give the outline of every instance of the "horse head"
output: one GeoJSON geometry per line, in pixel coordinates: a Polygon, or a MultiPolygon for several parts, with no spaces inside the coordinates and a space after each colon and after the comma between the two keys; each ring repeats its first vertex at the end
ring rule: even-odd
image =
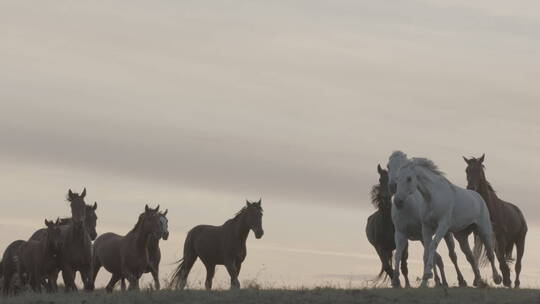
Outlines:
{"type": "Polygon", "coordinates": [[[72,214],[72,219],[75,224],[81,224],[85,221],[86,213],[86,205],[84,199],[86,195],[86,188],[84,188],[83,193],[79,194],[69,189],[67,199],[70,203],[71,210],[72,214]]]}
{"type": "Polygon", "coordinates": [[[259,239],[264,235],[264,231],[262,227],[262,222],[263,210],[261,206],[262,199],[258,200],[260,201],[255,202],[251,202],[248,200],[246,200],[246,204],[245,211],[247,224],[250,229],[254,232],[256,238],[259,239]]]}
{"type": "Polygon", "coordinates": [[[408,161],[407,155],[401,151],[394,151],[389,158],[387,166],[388,172],[388,187],[391,195],[395,194],[397,189],[397,184],[396,186],[397,181],[396,179],[399,172],[401,166],[408,161]]]}
{"type": "Polygon", "coordinates": [[[85,207],[86,211],[85,218],[85,226],[90,237],[92,241],[96,239],[97,235],[96,227],[97,225],[97,217],[96,213],[97,207],[97,202],[96,202],[92,205],[86,205],[85,207]]]}
{"type": "Polygon", "coordinates": [[[467,184],[467,189],[477,191],[480,187],[481,182],[486,180],[483,163],[485,158],[485,153],[479,158],[474,158],[468,159],[464,156],[463,158],[467,164],[466,170],[467,184]]]}
{"type": "Polygon", "coordinates": [[[48,244],[54,250],[52,251],[58,252],[60,249],[62,245],[62,239],[59,219],[56,220],[56,222],[45,219],[46,233],[47,233],[46,240],[48,244]]]}

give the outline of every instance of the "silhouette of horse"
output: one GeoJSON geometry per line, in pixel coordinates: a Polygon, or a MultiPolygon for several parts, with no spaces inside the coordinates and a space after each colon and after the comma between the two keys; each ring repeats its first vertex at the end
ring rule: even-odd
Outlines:
{"type": "MultiPolygon", "coordinates": [[[[391,216],[391,195],[388,189],[388,172],[381,168],[380,163],[377,167],[379,175],[379,184],[372,187],[371,196],[372,203],[378,210],[368,217],[366,228],[366,234],[369,241],[375,249],[381,261],[381,270],[377,277],[377,281],[383,278],[383,274],[391,278],[393,277],[392,260],[392,254],[396,247],[394,239],[394,227],[391,216]]],[[[407,263],[408,253],[407,246],[403,252],[402,259],[401,270],[405,278],[406,287],[410,287],[408,276],[408,270],[407,263]]]]}
{"type": "Polygon", "coordinates": [[[2,260],[1,271],[3,276],[2,289],[3,294],[7,296],[7,295],[14,293],[12,280],[14,275],[17,274],[18,255],[18,251],[20,246],[26,242],[23,240],[18,240],[11,243],[5,250],[3,254],[2,260]]]}
{"type": "Polygon", "coordinates": [[[161,229],[159,206],[155,209],[151,209],[146,204],[144,214],[138,218],[137,222],[133,229],[124,236],[121,236],[114,233],[106,233],[99,236],[94,243],[93,257],[92,259],[93,265],[92,288],[94,287],[95,280],[99,271],[102,266],[108,271],[113,274],[106,288],[107,292],[111,292],[118,281],[123,278],[127,279],[129,283],[129,290],[139,290],[139,277],[153,264],[151,264],[147,247],[150,238],[160,238],[162,234],[161,229]]]}
{"type": "Polygon", "coordinates": [[[58,219],[54,222],[45,220],[45,225],[47,226],[46,237],[40,241],[30,240],[23,243],[19,246],[18,253],[18,270],[19,278],[24,278],[24,274],[25,272],[29,283],[33,291],[41,292],[41,286],[45,279],[51,272],[51,270],[56,268],[56,264],[55,259],[60,252],[62,239],[59,221],[58,219]]]}
{"type": "MultiPolygon", "coordinates": [[[[151,273],[155,284],[155,289],[158,290],[160,289],[159,273],[159,266],[161,258],[161,252],[159,246],[159,239],[167,240],[169,236],[168,225],[168,220],[166,216],[169,210],[165,210],[163,213],[159,212],[160,218],[161,236],[157,238],[153,236],[149,238],[147,247],[149,256],[150,266],[148,266],[144,273],[151,273]]],[[[125,278],[122,278],[121,283],[121,289],[124,290],[126,289],[125,282],[125,278]]],[[[144,216],[144,213],[139,216],[144,216]]]]}
{"type": "Polygon", "coordinates": [[[253,203],[246,201],[246,206],[239,211],[234,218],[227,221],[221,226],[200,225],[195,227],[189,231],[184,244],[184,257],[179,261],[179,265],[171,278],[171,287],[175,287],[180,289],[184,289],[186,285],[188,275],[195,261],[199,257],[205,265],[207,272],[205,286],[209,291],[212,287],[212,281],[215,271],[215,265],[225,265],[231,278],[231,289],[240,288],[240,283],[238,277],[242,263],[247,255],[246,242],[250,230],[254,231],[256,239],[260,239],[264,233],[262,226],[262,222],[263,210],[261,206],[261,200],[253,203]]]}
{"type": "MultiPolygon", "coordinates": [[[[90,263],[89,259],[90,256],[87,249],[88,242],[85,235],[82,242],[82,251],[80,247],[81,242],[64,242],[69,245],[62,248],[67,251],[77,251],[79,254],[79,259],[71,258],[73,270],[73,280],[78,270],[84,283],[91,279],[89,271],[90,263]]],[[[84,226],[92,242],[97,236],[96,228],[97,222],[97,217],[96,213],[97,207],[97,201],[92,205],[85,205],[86,212],[85,210],[84,226]]],[[[70,230],[75,237],[77,234],[81,235],[81,232],[73,231],[74,227],[72,227],[72,218],[61,218],[60,223],[62,232],[62,236],[65,240],[70,237],[70,230]]],[[[50,276],[51,280],[48,281],[49,289],[56,291],[57,289],[57,279],[59,272],[61,269],[62,261],[58,260],[57,263],[57,269],[53,272],[56,272],[50,276]]],[[[45,235],[46,229],[40,229],[33,234],[30,238],[30,240],[41,240],[45,235]]],[[[59,259],[63,256],[62,254],[59,259]]]]}
{"type": "Polygon", "coordinates": [[[514,284],[516,288],[519,288],[520,282],[521,263],[524,252],[525,240],[528,229],[524,216],[520,209],[515,205],[500,199],[491,185],[487,180],[485,175],[483,162],[485,158],[485,154],[478,158],[464,159],[467,164],[466,172],[468,184],[467,189],[477,191],[485,201],[489,210],[495,238],[495,253],[499,262],[499,267],[503,276],[503,284],[508,287],[511,287],[510,270],[507,261],[511,260],[513,247],[515,246],[517,255],[515,267],[516,276],[514,284]]]}

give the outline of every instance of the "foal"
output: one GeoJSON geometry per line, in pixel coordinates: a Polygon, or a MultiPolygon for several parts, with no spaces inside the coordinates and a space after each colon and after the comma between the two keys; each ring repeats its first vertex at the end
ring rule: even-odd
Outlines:
{"type": "Polygon", "coordinates": [[[247,255],[246,241],[250,230],[253,230],[257,239],[260,239],[264,233],[262,226],[262,222],[263,210],[261,206],[261,199],[257,202],[252,202],[246,201],[246,206],[239,211],[234,218],[227,221],[221,226],[200,225],[195,227],[189,231],[184,244],[184,256],[171,279],[171,286],[181,289],[185,288],[188,275],[195,261],[199,257],[205,265],[207,272],[205,287],[209,291],[212,287],[212,280],[215,273],[215,269],[216,265],[225,265],[231,278],[231,289],[241,288],[238,278],[242,263],[247,255]]]}
{"type": "Polygon", "coordinates": [[[55,259],[60,252],[61,244],[61,231],[59,225],[59,221],[58,218],[56,222],[45,220],[45,224],[47,227],[47,233],[46,238],[39,241],[30,240],[20,245],[18,255],[19,259],[18,268],[19,277],[23,279],[23,274],[27,273],[28,282],[34,291],[41,292],[41,285],[47,275],[51,273],[51,269],[55,267],[55,259]]]}

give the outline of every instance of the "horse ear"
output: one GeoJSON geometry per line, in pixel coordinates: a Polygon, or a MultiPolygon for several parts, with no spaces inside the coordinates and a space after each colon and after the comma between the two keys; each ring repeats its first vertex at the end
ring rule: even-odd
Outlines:
{"type": "Polygon", "coordinates": [[[59,225],[60,224],[60,220],[58,216],[55,223],[55,225],[59,225]]]}
{"type": "Polygon", "coordinates": [[[160,207],[160,206],[158,203],[157,209],[156,207],[155,212],[158,212],[160,207]]]}
{"type": "Polygon", "coordinates": [[[69,189],[68,194],[68,198],[72,199],[71,198],[73,197],[73,193],[71,189],[69,189]]]}
{"type": "Polygon", "coordinates": [[[162,213],[163,217],[164,215],[165,217],[168,212],[168,209],[167,209],[162,213]]]}
{"type": "Polygon", "coordinates": [[[150,209],[146,203],[145,208],[145,212],[149,212],[150,209]]]}
{"type": "Polygon", "coordinates": [[[250,201],[246,199],[246,206],[248,207],[252,204],[249,202],[250,201]]]}
{"type": "Polygon", "coordinates": [[[84,188],[80,196],[82,197],[80,198],[84,198],[86,195],[86,188],[84,188]]]}
{"type": "Polygon", "coordinates": [[[97,210],[97,202],[95,202],[92,208],[93,208],[94,211],[97,210]]]}
{"type": "Polygon", "coordinates": [[[258,202],[255,204],[258,204],[260,207],[262,200],[262,198],[260,198],[258,202]]]}
{"type": "Polygon", "coordinates": [[[485,152],[478,160],[480,163],[481,165],[484,161],[485,157],[485,152]]]}
{"type": "Polygon", "coordinates": [[[463,156],[464,161],[468,164],[469,164],[470,160],[463,156]]]}
{"type": "Polygon", "coordinates": [[[46,226],[47,227],[51,227],[49,226],[53,223],[51,222],[49,222],[46,218],[44,222],[46,226]]]}
{"type": "Polygon", "coordinates": [[[382,169],[379,163],[377,166],[377,170],[380,175],[382,173],[382,169]]]}

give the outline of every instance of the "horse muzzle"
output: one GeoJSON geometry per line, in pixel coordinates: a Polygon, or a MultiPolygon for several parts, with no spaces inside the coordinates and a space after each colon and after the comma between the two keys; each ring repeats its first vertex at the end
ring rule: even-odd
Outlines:
{"type": "Polygon", "coordinates": [[[163,240],[167,240],[169,236],[169,232],[165,232],[164,234],[163,232],[162,238],[163,240]]]}
{"type": "Polygon", "coordinates": [[[395,194],[397,190],[397,184],[395,183],[389,183],[388,185],[388,189],[391,195],[395,194]]]}
{"type": "Polygon", "coordinates": [[[258,239],[262,238],[263,234],[264,236],[264,231],[262,230],[258,231],[255,231],[255,235],[256,239],[258,239]]]}

